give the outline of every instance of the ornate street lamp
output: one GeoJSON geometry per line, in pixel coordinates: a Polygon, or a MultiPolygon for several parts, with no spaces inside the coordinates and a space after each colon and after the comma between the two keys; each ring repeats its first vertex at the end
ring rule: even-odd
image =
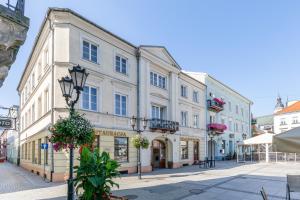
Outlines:
{"type": "Polygon", "coordinates": [[[210,168],[214,167],[213,166],[213,139],[215,135],[215,132],[213,131],[209,131],[208,134],[209,138],[210,136],[211,146],[211,151],[210,164],[210,168]]]}
{"type": "MultiPolygon", "coordinates": [[[[70,114],[71,116],[74,112],[74,107],[77,102],[78,102],[80,95],[80,94],[84,87],[88,74],[84,68],[82,68],[79,65],[75,66],[71,69],[69,69],[69,71],[71,78],[69,76],[63,77],[59,80],[58,81],[60,85],[63,96],[64,97],[66,102],[70,109],[70,114]],[[76,92],[76,96],[74,100],[72,99],[73,95],[73,90],[77,91],[76,92]]],[[[69,148],[70,148],[70,157],[68,187],[68,200],[73,200],[74,198],[74,194],[73,173],[73,160],[74,154],[73,150],[73,145],[71,144],[69,148]]]]}
{"type": "MultiPolygon", "coordinates": [[[[132,127],[133,131],[135,131],[139,134],[140,134],[146,129],[147,125],[147,119],[145,118],[139,119],[141,118],[137,118],[133,116],[130,120],[130,123],[132,127]],[[143,130],[140,129],[140,120],[142,120],[142,122],[143,130]],[[135,130],[135,126],[137,125],[137,127],[135,130]]],[[[143,178],[141,176],[141,147],[139,147],[138,150],[138,177],[139,179],[143,178]]]]}

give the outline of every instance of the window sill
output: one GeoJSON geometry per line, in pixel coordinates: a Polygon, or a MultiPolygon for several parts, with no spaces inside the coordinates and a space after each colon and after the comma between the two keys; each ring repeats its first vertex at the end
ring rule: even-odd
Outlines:
{"type": "Polygon", "coordinates": [[[88,59],[81,58],[82,61],[96,65],[98,65],[99,67],[100,63],[99,62],[95,62],[91,60],[86,60],[88,59]]]}
{"type": "Polygon", "coordinates": [[[156,88],[167,91],[167,88],[163,88],[152,84],[150,82],[150,85],[156,88]]]}

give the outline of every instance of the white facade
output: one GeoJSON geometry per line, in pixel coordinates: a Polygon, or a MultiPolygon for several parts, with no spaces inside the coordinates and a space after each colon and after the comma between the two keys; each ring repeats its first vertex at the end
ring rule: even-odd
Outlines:
{"type": "MultiPolygon", "coordinates": [[[[275,114],[274,117],[274,133],[277,134],[287,131],[300,126],[300,111],[293,110],[295,111],[285,112],[280,112],[275,114]]],[[[296,104],[300,104],[300,102],[293,102],[296,104]]],[[[293,106],[292,104],[289,106],[293,106]]],[[[284,111],[283,109],[282,111],[284,111]]],[[[288,107],[287,108],[288,110],[288,107]]]]}
{"type": "MultiPolygon", "coordinates": [[[[203,83],[207,85],[207,100],[212,100],[213,98],[217,98],[221,99],[225,102],[224,109],[220,112],[207,111],[207,124],[214,123],[227,125],[227,129],[221,135],[214,137],[215,148],[213,153],[216,159],[222,159],[228,156],[233,156],[236,152],[236,143],[243,141],[243,133],[247,138],[251,137],[251,108],[252,102],[248,99],[206,73],[186,72],[190,75],[203,83]]],[[[207,144],[208,150],[208,154],[210,154],[210,148],[207,144]]]]}
{"type": "Polygon", "coordinates": [[[68,9],[50,9],[42,27],[18,87],[20,96],[21,124],[21,166],[53,180],[61,180],[67,178],[68,152],[56,152],[49,148],[46,152],[40,148],[40,144],[49,142],[50,133],[47,128],[58,119],[67,115],[67,106],[63,97],[57,80],[68,74],[68,68],[78,64],[87,69],[89,75],[83,92],[76,106],[94,125],[97,138],[96,142],[101,151],[106,151],[110,153],[111,157],[119,160],[121,164],[120,171],[135,172],[137,164],[137,152],[130,140],[137,133],[131,130],[130,118],[139,114],[141,118],[149,119],[148,128],[142,133],[151,143],[150,148],[142,151],[142,171],[150,171],[154,168],[167,167],[176,168],[186,164],[191,164],[205,157],[206,133],[205,105],[206,85],[182,72],[180,67],[164,47],[152,46],[141,46],[137,47],[107,31],[68,9]],[[173,132],[169,130],[164,132],[151,123],[153,118],[179,123],[179,129],[173,132]],[[139,93],[140,105],[137,104],[137,77],[140,77],[139,93]],[[121,141],[127,147],[115,146],[121,141]],[[46,172],[42,171],[45,164],[46,172]],[[136,73],[139,65],[139,74],[136,73]],[[139,107],[140,113],[136,112],[139,107]],[[125,150],[120,153],[119,149],[125,150]]]}

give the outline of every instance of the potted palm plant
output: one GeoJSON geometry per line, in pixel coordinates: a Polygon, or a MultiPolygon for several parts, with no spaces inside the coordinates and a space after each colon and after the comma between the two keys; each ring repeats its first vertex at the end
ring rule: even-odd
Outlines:
{"type": "Polygon", "coordinates": [[[78,195],[79,199],[86,200],[125,200],[125,198],[121,197],[112,196],[111,191],[112,187],[120,187],[113,179],[119,177],[119,171],[117,170],[120,165],[115,160],[111,159],[108,153],[104,152],[100,153],[99,149],[95,148],[92,152],[88,147],[83,147],[79,160],[81,165],[74,167],[76,175],[77,175],[74,182],[76,189],[76,194],[78,195]]]}

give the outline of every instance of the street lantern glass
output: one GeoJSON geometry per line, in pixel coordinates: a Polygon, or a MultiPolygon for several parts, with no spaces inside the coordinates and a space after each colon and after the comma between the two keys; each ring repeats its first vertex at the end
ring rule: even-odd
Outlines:
{"type": "Polygon", "coordinates": [[[86,81],[88,74],[87,72],[86,74],[86,70],[82,68],[78,65],[76,66],[75,66],[71,69],[69,69],[69,72],[73,81],[74,87],[74,89],[81,91],[82,91],[86,81]]]}
{"type": "Polygon", "coordinates": [[[136,119],[137,121],[136,117],[133,116],[130,120],[130,123],[133,129],[134,129],[134,128],[136,124],[136,119]]]}
{"type": "Polygon", "coordinates": [[[143,129],[145,130],[147,126],[147,120],[148,119],[144,118],[142,120],[143,129]]]}
{"type": "Polygon", "coordinates": [[[72,79],[70,77],[66,76],[67,77],[64,77],[60,80],[58,80],[60,85],[63,96],[67,98],[71,98],[72,96],[72,94],[74,87],[72,79]]]}

